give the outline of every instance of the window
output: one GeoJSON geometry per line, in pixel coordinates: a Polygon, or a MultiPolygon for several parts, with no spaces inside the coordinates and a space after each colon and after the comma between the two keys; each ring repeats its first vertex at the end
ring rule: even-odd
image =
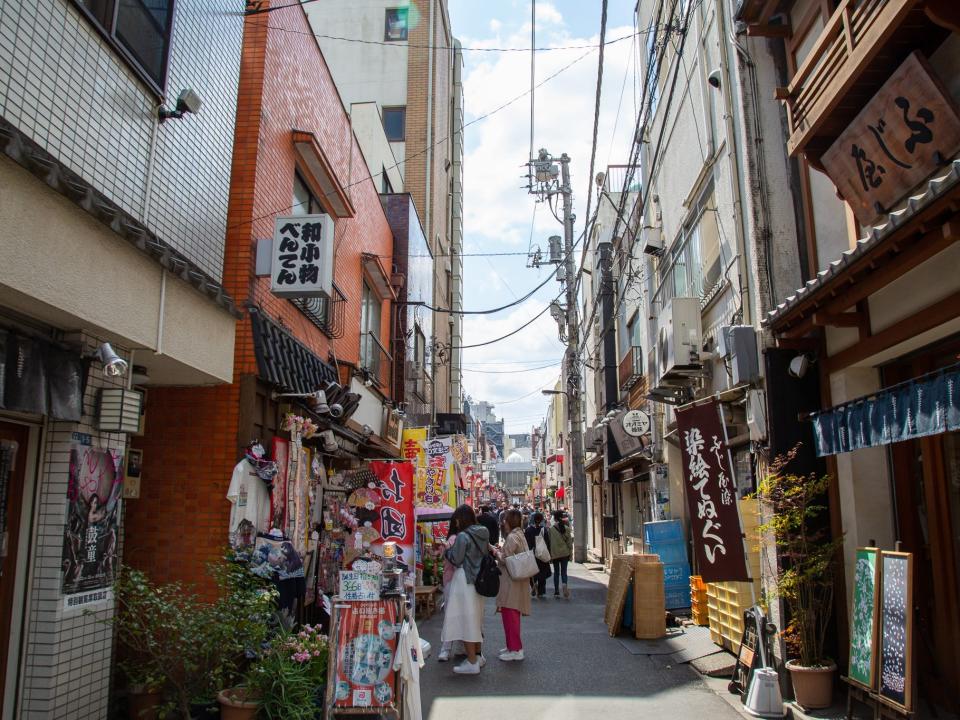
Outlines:
{"type": "Polygon", "coordinates": [[[658,301],[665,303],[674,297],[697,297],[703,300],[722,278],[723,263],[725,255],[719,228],[712,184],[701,196],[695,209],[699,214],[685,226],[680,234],[672,244],[667,254],[658,264],[658,301]]]}
{"type": "Polygon", "coordinates": [[[385,107],[382,111],[384,129],[388,141],[393,142],[400,142],[405,140],[405,107],[385,107]]]}
{"type": "Polygon", "coordinates": [[[387,8],[385,11],[385,26],[384,41],[406,41],[408,38],[408,8],[387,8]]]}
{"type": "Polygon", "coordinates": [[[132,64],[135,70],[157,90],[162,92],[165,84],[173,11],[173,0],[73,0],[101,32],[120,49],[125,58],[132,64]]]}
{"type": "Polygon", "coordinates": [[[325,214],[325,211],[317,198],[303,179],[299,173],[295,173],[290,215],[304,215],[325,214]]]}
{"type": "Polygon", "coordinates": [[[371,371],[378,375],[380,362],[380,346],[379,339],[381,323],[381,301],[379,296],[372,290],[365,280],[362,288],[361,311],[361,333],[360,366],[371,371]]]}

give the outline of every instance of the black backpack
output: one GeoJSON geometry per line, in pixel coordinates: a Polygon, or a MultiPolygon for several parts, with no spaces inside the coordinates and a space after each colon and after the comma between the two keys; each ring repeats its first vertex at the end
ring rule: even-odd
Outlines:
{"type": "MultiPolygon", "coordinates": [[[[489,552],[485,552],[480,562],[479,570],[476,577],[474,584],[477,593],[484,597],[495,597],[499,594],[500,578],[500,572],[495,560],[489,552]]],[[[467,533],[470,538],[476,546],[480,549],[479,543],[475,539],[472,534],[467,533]]]]}

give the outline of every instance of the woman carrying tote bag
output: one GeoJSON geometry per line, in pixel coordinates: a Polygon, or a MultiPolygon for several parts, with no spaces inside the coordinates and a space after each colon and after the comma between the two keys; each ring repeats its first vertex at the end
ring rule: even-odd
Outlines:
{"type": "Polygon", "coordinates": [[[497,599],[497,610],[501,615],[507,645],[498,656],[501,661],[519,661],[524,659],[523,647],[521,637],[521,616],[530,614],[529,577],[512,577],[509,572],[511,565],[509,559],[530,551],[522,529],[522,515],[519,510],[511,509],[505,513],[503,523],[505,540],[501,552],[500,563],[505,571],[501,577],[500,589],[497,599]]]}

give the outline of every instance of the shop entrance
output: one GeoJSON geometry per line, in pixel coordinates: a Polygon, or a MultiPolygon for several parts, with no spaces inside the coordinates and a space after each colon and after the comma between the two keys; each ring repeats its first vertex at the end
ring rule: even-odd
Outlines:
{"type": "Polygon", "coordinates": [[[0,710],[2,710],[3,691],[6,685],[6,677],[13,612],[17,558],[17,548],[19,535],[29,431],[26,426],[0,422],[0,710]]]}
{"type": "MultiPolygon", "coordinates": [[[[914,553],[914,592],[917,628],[914,649],[920,696],[953,712],[960,710],[956,689],[960,684],[960,591],[960,432],[952,432],[890,445],[894,479],[897,531],[903,550],[914,553]]],[[[960,352],[960,341],[886,368],[884,372],[884,384],[900,382],[955,363],[960,352]]]]}

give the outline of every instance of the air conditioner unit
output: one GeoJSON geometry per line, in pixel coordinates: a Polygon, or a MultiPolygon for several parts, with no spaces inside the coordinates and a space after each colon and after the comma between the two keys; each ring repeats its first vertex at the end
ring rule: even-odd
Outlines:
{"type": "Polygon", "coordinates": [[[700,358],[701,334],[701,318],[698,297],[677,297],[666,303],[660,316],[660,326],[657,345],[659,377],[660,383],[686,379],[699,373],[703,367],[700,358]]]}
{"type": "Polygon", "coordinates": [[[643,251],[647,254],[659,257],[663,255],[665,250],[662,235],[661,228],[651,225],[645,225],[642,229],[643,247],[643,251]]]}
{"type": "Polygon", "coordinates": [[[720,352],[725,357],[729,357],[730,363],[732,385],[737,386],[745,384],[756,384],[760,377],[756,332],[752,326],[745,326],[729,326],[721,328],[720,338],[722,342],[720,352]]]}

